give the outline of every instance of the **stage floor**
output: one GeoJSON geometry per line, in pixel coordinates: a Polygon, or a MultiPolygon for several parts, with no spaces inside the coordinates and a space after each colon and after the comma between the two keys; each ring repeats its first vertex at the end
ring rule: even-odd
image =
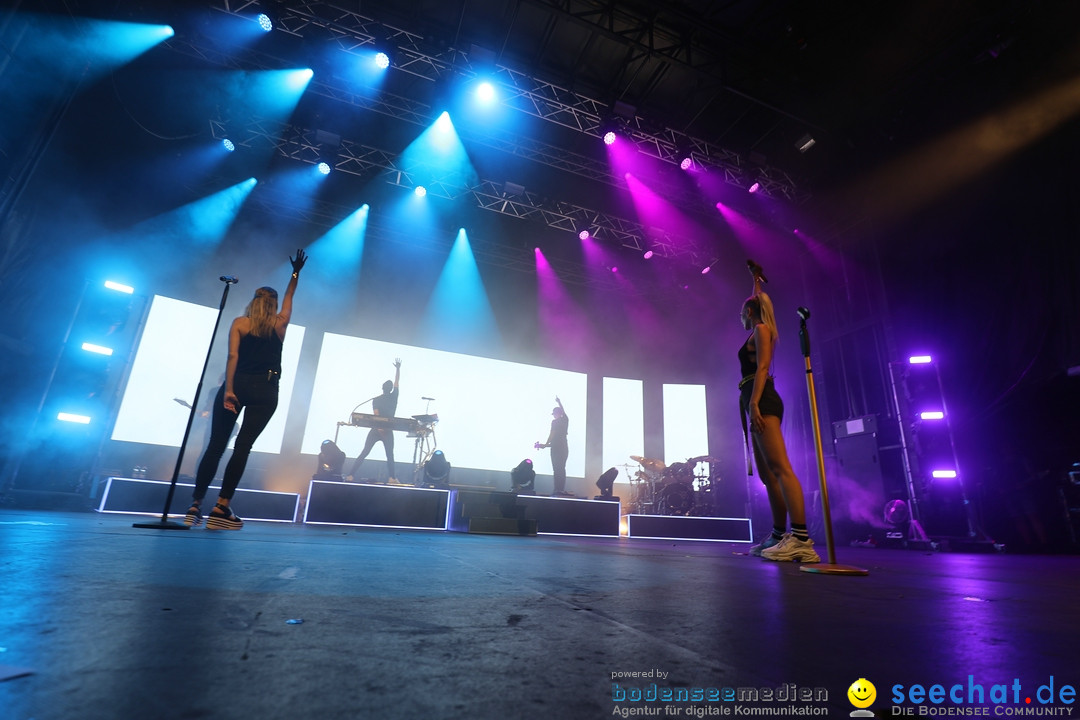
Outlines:
{"type": "Polygon", "coordinates": [[[896,685],[982,685],[989,705],[992,685],[1020,683],[1019,706],[1049,711],[1035,697],[1040,686],[1080,686],[1077,647],[1080,557],[942,553],[879,549],[838,549],[838,561],[870,569],[866,577],[823,576],[745,555],[746,545],[618,538],[524,537],[253,522],[240,533],[133,529],[133,518],[118,515],[0,510],[3,579],[0,583],[0,678],[0,706],[4,720],[120,718],[608,718],[628,709],[672,718],[744,713],[738,709],[799,706],[819,716],[849,717],[847,688],[862,677],[877,685],[877,716],[891,716],[896,685]],[[650,700],[650,694],[714,689],[772,689],[775,699],[751,702],[650,700]],[[815,700],[781,703],[778,695],[806,690],[815,700]]]}

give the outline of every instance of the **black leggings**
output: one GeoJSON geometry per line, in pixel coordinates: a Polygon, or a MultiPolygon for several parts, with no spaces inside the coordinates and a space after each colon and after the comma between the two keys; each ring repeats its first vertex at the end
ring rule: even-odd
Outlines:
{"type": "Polygon", "coordinates": [[[224,499],[232,499],[245,468],[253,444],[269,422],[275,411],[278,403],[278,378],[275,374],[270,380],[267,374],[245,375],[237,373],[234,377],[234,391],[239,401],[239,409],[234,413],[224,407],[225,385],[221,386],[214,401],[210,438],[205,452],[197,470],[193,499],[200,501],[204,498],[226,448],[241,409],[246,410],[243,422],[235,440],[233,453],[224,471],[220,495],[224,499]]]}
{"type": "Polygon", "coordinates": [[[551,447],[551,459],[553,468],[554,490],[557,494],[565,491],[566,479],[566,464],[568,459],[569,451],[568,445],[565,444],[553,443],[551,447]]]}
{"type": "Polygon", "coordinates": [[[350,474],[356,478],[360,467],[377,442],[383,442],[386,455],[388,478],[396,478],[396,469],[394,459],[394,443],[393,430],[371,428],[367,436],[364,447],[352,467],[350,474]]]}

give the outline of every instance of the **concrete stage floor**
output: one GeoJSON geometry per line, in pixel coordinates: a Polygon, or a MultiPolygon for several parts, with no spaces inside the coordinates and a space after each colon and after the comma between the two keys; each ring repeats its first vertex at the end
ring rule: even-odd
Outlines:
{"type": "MultiPolygon", "coordinates": [[[[1034,710],[1059,716],[1080,715],[1061,690],[1079,686],[1080,558],[839,548],[837,561],[870,569],[867,577],[822,576],[745,555],[746,546],[697,542],[502,536],[252,523],[239,532],[136,530],[134,516],[0,510],[0,667],[0,715],[4,720],[122,718],[600,718],[624,716],[699,717],[793,708],[818,716],[847,717],[854,709],[846,690],[861,677],[876,685],[875,713],[881,718],[932,706],[918,691],[893,701],[912,684],[952,686],[968,710],[982,701],[993,718],[1034,710]],[[768,689],[773,699],[728,701],[724,688],[768,689]],[[1052,682],[1054,701],[1042,703],[1052,682]],[[615,672],[647,675],[613,678],[615,672]]],[[[947,699],[934,710],[957,706],[947,699]]]]}

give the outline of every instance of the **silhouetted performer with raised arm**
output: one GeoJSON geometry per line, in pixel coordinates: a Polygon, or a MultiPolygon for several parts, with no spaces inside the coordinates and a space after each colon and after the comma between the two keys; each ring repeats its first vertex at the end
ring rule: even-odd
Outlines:
{"type": "Polygon", "coordinates": [[[217,469],[241,410],[247,410],[234,444],[234,451],[226,466],[217,502],[206,519],[206,529],[240,530],[244,522],[232,512],[230,503],[243,473],[254,442],[265,428],[277,408],[283,342],[291,316],[294,296],[300,272],[308,258],[303,250],[298,248],[295,259],[290,257],[293,271],[279,310],[277,291],[270,287],[258,287],[243,316],[234,319],[230,328],[225,382],[218,391],[213,407],[209,442],[197,470],[192,504],[185,516],[185,525],[196,526],[203,522],[201,505],[217,469]]]}
{"type": "Polygon", "coordinates": [[[545,443],[539,445],[539,447],[551,448],[551,458],[554,482],[554,496],[573,496],[565,490],[566,480],[566,465],[569,453],[568,444],[568,425],[569,421],[560,399],[556,396],[557,407],[552,410],[552,419],[549,435],[545,443]]]}
{"type": "MultiPolygon", "coordinates": [[[[377,442],[383,442],[387,460],[388,482],[397,483],[394,456],[394,442],[393,431],[388,428],[371,428],[367,436],[364,447],[354,463],[349,474],[349,480],[356,479],[362,464],[377,442]]],[[[395,376],[393,381],[387,380],[383,385],[383,393],[372,400],[373,414],[378,416],[391,418],[395,416],[399,395],[400,359],[394,359],[395,376]]]]}

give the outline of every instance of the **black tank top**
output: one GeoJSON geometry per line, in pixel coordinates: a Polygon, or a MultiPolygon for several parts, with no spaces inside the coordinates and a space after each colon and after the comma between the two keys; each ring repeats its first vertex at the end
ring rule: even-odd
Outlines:
{"type": "Polygon", "coordinates": [[[236,372],[244,374],[262,374],[272,371],[280,375],[281,370],[282,340],[274,329],[268,337],[259,337],[249,333],[241,337],[239,347],[236,372]]]}
{"type": "Polygon", "coordinates": [[[753,375],[757,372],[756,352],[752,353],[748,347],[748,343],[753,336],[750,336],[740,347],[738,354],[740,366],[740,372],[742,377],[753,375]]]}

